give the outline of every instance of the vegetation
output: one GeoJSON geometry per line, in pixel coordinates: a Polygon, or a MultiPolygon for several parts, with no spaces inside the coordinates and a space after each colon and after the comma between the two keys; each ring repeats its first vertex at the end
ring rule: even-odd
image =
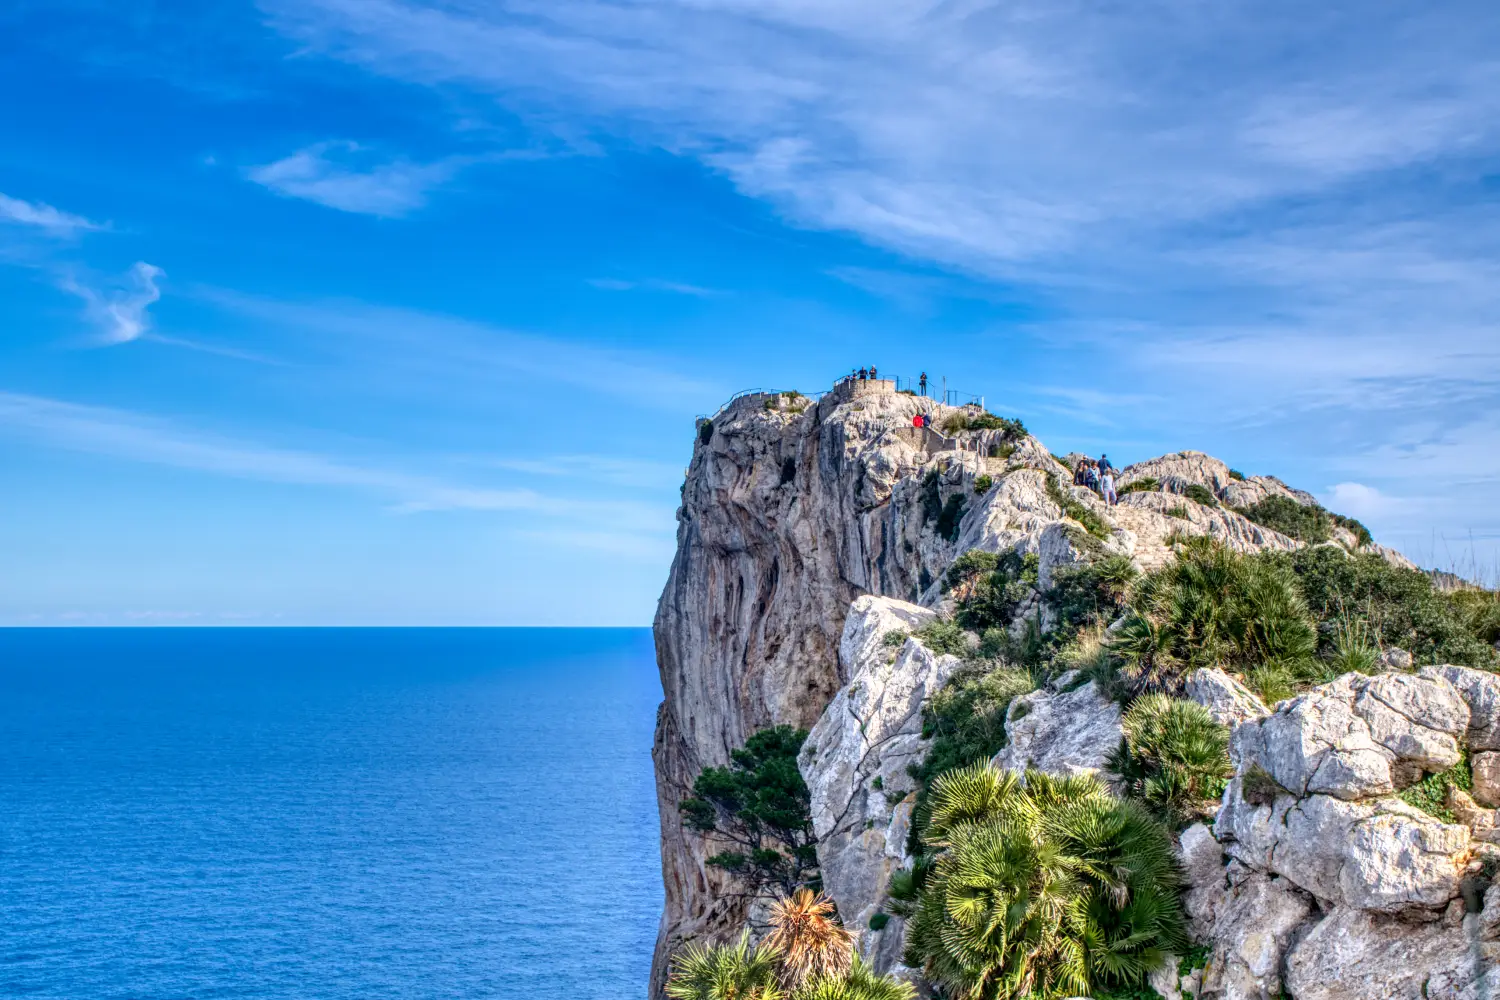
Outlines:
{"type": "Polygon", "coordinates": [[[988,628],[1008,626],[1021,602],[1034,592],[1038,580],[1039,560],[1035,552],[1022,555],[1012,550],[1002,555],[990,553],[967,553],[955,562],[943,579],[947,588],[955,594],[958,604],[955,620],[959,626],[982,633],[988,628]]]}
{"type": "Polygon", "coordinates": [[[1118,616],[1132,584],[1139,574],[1129,556],[1113,554],[1090,563],[1081,563],[1055,568],[1052,573],[1052,585],[1045,596],[1057,616],[1059,629],[1064,631],[1097,624],[1107,624],[1118,616]]]}
{"type": "Polygon", "coordinates": [[[1159,480],[1150,476],[1144,476],[1120,487],[1116,494],[1121,496],[1136,492],[1155,492],[1159,490],[1160,486],[1159,480]]]}
{"type": "Polygon", "coordinates": [[[1492,643],[1500,629],[1500,610],[1496,610],[1496,594],[1479,590],[1445,593],[1435,588],[1431,578],[1421,571],[1399,568],[1374,553],[1349,554],[1337,546],[1317,546],[1289,552],[1261,553],[1255,560],[1293,574],[1318,625],[1320,649],[1327,655],[1335,651],[1340,624],[1352,616],[1361,622],[1373,644],[1381,648],[1399,647],[1412,653],[1415,663],[1449,662],[1494,669],[1498,663],[1492,643]]]}
{"type": "Polygon", "coordinates": [[[692,797],[684,799],[680,806],[686,826],[730,841],[737,848],[708,857],[708,862],[741,878],[752,896],[775,892],[786,896],[817,880],[815,846],[809,813],[810,795],[795,761],[808,732],[785,725],[758,731],[731,755],[731,766],[706,768],[695,781],[692,797]]]}
{"type": "Polygon", "coordinates": [[[1367,528],[1357,520],[1331,513],[1317,504],[1303,504],[1289,497],[1277,495],[1269,497],[1248,507],[1237,508],[1236,512],[1256,523],[1292,538],[1311,544],[1325,542],[1332,538],[1334,527],[1343,527],[1352,532],[1359,546],[1369,545],[1373,539],[1367,528]]]}
{"type": "Polygon", "coordinates": [[[945,993],[976,1000],[1088,994],[1099,988],[1140,983],[1171,952],[1187,945],[1178,895],[1179,877],[1168,832],[1137,803],[1112,797],[1096,777],[1057,778],[1031,771],[1022,779],[980,763],[947,773],[934,783],[930,824],[924,839],[928,851],[916,865],[892,880],[891,896],[909,918],[906,963],[919,967],[945,993]]]}
{"type": "Polygon", "coordinates": [[[1005,722],[1012,700],[1036,688],[1030,673],[1015,668],[974,665],[960,671],[923,706],[923,736],[932,741],[927,754],[920,764],[911,767],[911,776],[921,784],[909,836],[909,848],[914,851],[919,849],[929,810],[930,787],[939,776],[962,766],[988,761],[1006,745],[1005,722]]]}
{"type": "Polygon", "coordinates": [[[772,905],[769,916],[771,929],[764,943],[778,952],[783,986],[794,991],[805,986],[814,979],[842,979],[848,976],[853,955],[853,935],[834,918],[834,903],[821,893],[815,894],[810,889],[799,889],[793,895],[781,899],[772,905]]]}
{"type": "Polygon", "coordinates": [[[969,640],[965,631],[959,624],[943,619],[935,619],[916,630],[915,635],[933,653],[960,656],[967,654],[969,640]]]}
{"type": "Polygon", "coordinates": [[[976,494],[984,494],[993,486],[994,480],[989,474],[981,474],[974,480],[973,489],[976,494]]]}
{"type": "Polygon", "coordinates": [[[1316,674],[1317,634],[1292,570],[1272,562],[1241,556],[1206,538],[1185,539],[1174,562],[1141,578],[1131,593],[1128,616],[1111,643],[1112,651],[1124,660],[1123,670],[1137,691],[1176,691],[1187,672],[1198,667],[1223,666],[1242,672],[1271,663],[1299,677],[1316,674]]]}
{"type": "Polygon", "coordinates": [[[1204,506],[1216,509],[1219,505],[1218,500],[1208,488],[1200,484],[1194,483],[1186,487],[1183,494],[1186,498],[1204,506]]]}
{"type": "Polygon", "coordinates": [[[792,1000],[915,1000],[916,992],[912,984],[880,976],[855,955],[849,972],[843,977],[816,979],[805,988],[794,994],[792,1000]]]}
{"type": "Polygon", "coordinates": [[[1212,718],[1202,705],[1152,693],[1136,700],[1122,717],[1124,737],[1118,749],[1110,757],[1107,768],[1118,777],[1128,796],[1139,799],[1170,824],[1179,827],[1206,814],[1223,792],[1224,785],[1233,772],[1228,752],[1229,729],[1212,718]]]}
{"type": "Polygon", "coordinates": [[[1228,474],[1231,480],[1240,481],[1244,481],[1246,478],[1242,472],[1234,469],[1229,469],[1228,474]]]}
{"type": "Polygon", "coordinates": [[[1008,441],[1016,441],[1025,437],[1027,433],[1022,420],[1002,417],[987,412],[975,413],[960,412],[951,415],[945,419],[942,425],[943,432],[950,435],[964,431],[999,430],[1003,432],[1003,438],[1008,441]]]}
{"type": "Polygon", "coordinates": [[[1472,789],[1472,778],[1468,756],[1465,752],[1462,759],[1454,766],[1444,771],[1431,774],[1398,793],[1399,797],[1408,804],[1423,810],[1447,823],[1456,823],[1456,819],[1448,804],[1448,790],[1453,787],[1469,793],[1472,789]]]}
{"type": "Polygon", "coordinates": [[[1082,525],[1089,534],[1101,539],[1108,539],[1111,535],[1110,529],[1101,517],[1084,504],[1066,493],[1055,476],[1047,475],[1046,480],[1046,488],[1049,498],[1060,507],[1065,515],[1082,525]]]}
{"type": "Polygon", "coordinates": [[[1164,511],[1166,516],[1187,520],[1191,518],[1188,509],[1183,505],[1176,505],[1164,511]]]}
{"type": "Polygon", "coordinates": [[[710,947],[699,943],[691,944],[673,958],[672,971],[663,990],[671,1000],[784,1000],[785,995],[779,984],[776,950],[764,943],[751,950],[747,931],[734,946],[710,947]]]}
{"type": "Polygon", "coordinates": [[[700,444],[705,445],[711,440],[714,430],[712,421],[705,419],[699,429],[699,440],[700,444]]]}

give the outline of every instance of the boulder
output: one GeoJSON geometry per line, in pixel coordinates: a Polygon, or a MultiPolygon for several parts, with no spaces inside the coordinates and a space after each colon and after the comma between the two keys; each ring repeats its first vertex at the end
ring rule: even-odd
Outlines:
{"type": "Polygon", "coordinates": [[[1255,872],[1229,889],[1217,912],[1211,935],[1213,951],[1202,978],[1200,997],[1218,1000],[1260,1000],[1281,995],[1282,960],[1295,932],[1311,911],[1311,899],[1282,880],[1255,872]]]}
{"type": "Polygon", "coordinates": [[[894,599],[862,597],[850,611],[840,646],[841,670],[850,677],[810,732],[797,762],[810,791],[812,819],[823,882],[846,925],[856,932],[860,953],[883,973],[899,962],[903,932],[900,920],[894,918],[880,931],[870,929],[869,920],[882,910],[890,874],[910,862],[905,849],[917,787],[907,770],[925,754],[928,742],[922,738],[921,712],[924,701],[946,682],[961,662],[954,656],[934,654],[914,638],[907,638],[898,651],[885,644],[883,636],[899,626],[909,627],[932,613],[894,599]]]}
{"type": "Polygon", "coordinates": [[[1500,986],[1500,975],[1494,965],[1500,954],[1495,942],[1481,939],[1480,914],[1465,916],[1460,927],[1447,926],[1445,922],[1414,924],[1342,906],[1313,927],[1288,953],[1286,965],[1286,987],[1295,1000],[1356,1000],[1440,998],[1444,1000],[1474,1000],[1495,995],[1500,986]]]}
{"type": "Polygon", "coordinates": [[[1388,648],[1381,652],[1378,659],[1378,663],[1384,670],[1407,671],[1412,669],[1413,659],[1411,652],[1398,648],[1388,648]]]}
{"type": "Polygon", "coordinates": [[[1500,750],[1500,677],[1492,673],[1458,665],[1446,664],[1423,667],[1419,672],[1420,677],[1446,680],[1456,689],[1470,710],[1468,745],[1471,750],[1500,750]]]}
{"type": "Polygon", "coordinates": [[[1440,908],[1457,897],[1470,843],[1470,830],[1465,826],[1445,823],[1393,797],[1354,803],[1331,795],[1278,795],[1270,805],[1256,805],[1243,800],[1243,777],[1232,779],[1215,823],[1215,832],[1230,855],[1255,870],[1276,874],[1327,903],[1391,913],[1440,908]]]}
{"type": "Polygon", "coordinates": [[[1488,751],[1481,751],[1473,754],[1471,762],[1473,784],[1472,791],[1474,799],[1485,806],[1494,807],[1500,806],[1500,752],[1488,751]]]}
{"type": "Polygon", "coordinates": [[[1270,710],[1253,692],[1227,673],[1216,668],[1200,668],[1190,673],[1186,679],[1185,692],[1187,698],[1205,707],[1217,722],[1232,728],[1243,722],[1255,720],[1270,714],[1270,710]]]}
{"type": "Polygon", "coordinates": [[[1080,677],[1070,670],[1050,687],[1014,699],[1008,711],[1006,726],[1008,744],[992,759],[996,766],[1018,771],[1033,769],[1059,775],[1096,772],[1103,768],[1110,753],[1118,747],[1123,737],[1120,706],[1100,694],[1093,680],[1074,687],[1080,677]]]}

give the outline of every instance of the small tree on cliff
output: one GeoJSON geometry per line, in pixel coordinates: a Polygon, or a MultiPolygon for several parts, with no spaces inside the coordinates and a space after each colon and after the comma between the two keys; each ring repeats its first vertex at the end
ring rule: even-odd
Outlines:
{"type": "Polygon", "coordinates": [[[732,752],[730,766],[706,768],[694,783],[693,796],[680,802],[685,825],[733,844],[733,848],[710,857],[708,863],[738,876],[747,886],[747,894],[787,896],[817,880],[815,842],[810,819],[810,796],[797,765],[797,756],[808,732],[781,725],[754,733],[742,748],[732,752]]]}

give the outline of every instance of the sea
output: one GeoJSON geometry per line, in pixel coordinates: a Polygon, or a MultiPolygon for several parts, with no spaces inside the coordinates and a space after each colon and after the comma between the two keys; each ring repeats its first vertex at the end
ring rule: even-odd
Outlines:
{"type": "Polygon", "coordinates": [[[662,897],[650,748],[660,690],[649,629],[0,629],[0,996],[98,1000],[466,998],[643,999],[662,897]]]}

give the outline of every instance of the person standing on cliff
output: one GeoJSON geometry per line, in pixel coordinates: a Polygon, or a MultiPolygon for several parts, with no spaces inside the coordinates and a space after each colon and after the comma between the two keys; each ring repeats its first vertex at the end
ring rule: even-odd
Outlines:
{"type": "Polygon", "coordinates": [[[877,376],[876,373],[876,368],[872,365],[869,369],[869,377],[871,380],[875,380],[877,376]]]}
{"type": "Polygon", "coordinates": [[[863,368],[858,369],[858,376],[859,380],[866,380],[868,376],[867,369],[863,368]]]}
{"type": "Polygon", "coordinates": [[[1111,470],[1105,469],[1101,478],[1101,494],[1106,504],[1112,506],[1117,503],[1117,497],[1114,484],[1114,478],[1111,470]]]}
{"type": "Polygon", "coordinates": [[[1101,457],[1098,463],[1099,469],[1101,473],[1105,473],[1115,471],[1107,456],[1101,453],[1101,457]]]}
{"type": "Polygon", "coordinates": [[[927,393],[927,384],[928,380],[925,371],[920,374],[919,383],[920,394],[925,397],[927,393]]]}

